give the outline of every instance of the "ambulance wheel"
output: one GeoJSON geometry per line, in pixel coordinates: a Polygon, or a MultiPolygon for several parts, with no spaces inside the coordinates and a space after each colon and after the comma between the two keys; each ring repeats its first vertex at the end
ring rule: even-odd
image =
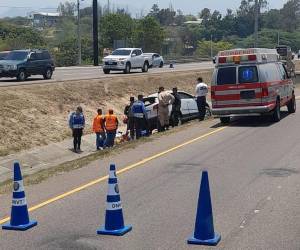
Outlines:
{"type": "Polygon", "coordinates": [[[110,72],[110,70],[108,69],[103,69],[104,74],[109,74],[110,72]]]}
{"type": "Polygon", "coordinates": [[[290,114],[293,113],[297,112],[296,111],[296,99],[294,93],[293,94],[292,98],[287,105],[288,111],[290,114]]]}
{"type": "Polygon", "coordinates": [[[276,106],[273,112],[272,119],[274,122],[279,122],[281,119],[280,107],[280,103],[279,99],[277,99],[276,104],[276,106]]]}
{"type": "Polygon", "coordinates": [[[220,120],[222,124],[226,124],[230,123],[230,117],[220,117],[220,120]]]}

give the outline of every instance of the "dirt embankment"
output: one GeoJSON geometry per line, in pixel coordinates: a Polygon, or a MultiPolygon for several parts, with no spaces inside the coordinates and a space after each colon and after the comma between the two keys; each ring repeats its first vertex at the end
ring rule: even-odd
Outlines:
{"type": "Polygon", "coordinates": [[[188,72],[182,72],[166,73],[158,75],[118,77],[95,80],[84,80],[71,82],[0,88],[0,156],[42,145],[61,141],[71,135],[69,130],[67,121],[69,112],[74,110],[78,104],[82,106],[86,117],[87,125],[84,133],[91,133],[91,122],[97,108],[101,108],[106,112],[108,108],[113,108],[120,118],[122,119],[123,110],[130,96],[136,96],[141,93],[147,95],[156,92],[159,86],[164,86],[167,90],[175,86],[182,90],[192,93],[194,93],[195,83],[195,79],[201,75],[207,83],[211,77],[211,71],[202,72],[194,71],[188,72]]]}

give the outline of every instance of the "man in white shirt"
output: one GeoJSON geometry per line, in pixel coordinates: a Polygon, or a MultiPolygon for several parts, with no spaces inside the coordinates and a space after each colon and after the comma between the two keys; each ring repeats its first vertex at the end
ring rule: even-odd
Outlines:
{"type": "Polygon", "coordinates": [[[205,117],[206,105],[206,96],[208,93],[208,85],[204,83],[202,77],[200,77],[197,79],[196,92],[197,103],[199,114],[199,121],[203,121],[205,117]]]}

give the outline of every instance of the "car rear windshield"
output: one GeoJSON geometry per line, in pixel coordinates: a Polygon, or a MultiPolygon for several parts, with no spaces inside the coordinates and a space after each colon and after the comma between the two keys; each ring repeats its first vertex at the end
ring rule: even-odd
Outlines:
{"type": "Polygon", "coordinates": [[[112,55],[124,55],[125,56],[130,55],[131,51],[132,50],[114,50],[116,51],[112,52],[112,55]]]}
{"type": "Polygon", "coordinates": [[[29,52],[19,51],[12,51],[14,52],[10,52],[5,59],[8,60],[14,60],[21,61],[27,59],[28,53],[29,52]]]}
{"type": "Polygon", "coordinates": [[[258,76],[257,67],[255,66],[241,66],[238,71],[239,79],[239,83],[253,83],[258,82],[258,76]]]}
{"type": "Polygon", "coordinates": [[[0,52],[0,60],[2,60],[6,59],[6,58],[9,53],[7,52],[0,52]]]}
{"type": "Polygon", "coordinates": [[[236,67],[228,67],[224,68],[219,68],[218,70],[217,81],[217,85],[223,85],[236,84],[236,67]]]}
{"type": "Polygon", "coordinates": [[[143,101],[146,107],[151,105],[155,103],[156,102],[156,98],[154,97],[146,97],[148,98],[144,98],[143,101]]]}

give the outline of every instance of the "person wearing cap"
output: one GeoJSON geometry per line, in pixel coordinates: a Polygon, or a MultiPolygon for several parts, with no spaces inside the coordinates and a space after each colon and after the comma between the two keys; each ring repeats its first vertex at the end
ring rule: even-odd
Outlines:
{"type": "Polygon", "coordinates": [[[104,118],[102,114],[102,109],[98,109],[97,111],[97,115],[94,117],[93,122],[93,131],[96,135],[96,146],[97,150],[102,150],[104,146],[104,142],[106,138],[106,135],[104,125],[104,118]]]}
{"type": "Polygon", "coordinates": [[[85,116],[84,118],[82,107],[78,106],[80,107],[77,107],[76,112],[74,112],[70,115],[69,120],[69,127],[72,129],[73,141],[74,152],[79,153],[77,152],[81,152],[81,139],[85,125],[85,116]]]}
{"type": "Polygon", "coordinates": [[[174,102],[172,106],[171,119],[172,123],[172,127],[177,126],[178,126],[180,114],[181,114],[181,99],[179,93],[178,95],[178,90],[175,86],[172,91],[172,95],[173,95],[175,99],[174,102]]]}
{"type": "Polygon", "coordinates": [[[208,93],[208,85],[204,83],[202,77],[200,77],[197,79],[197,83],[195,91],[196,91],[197,104],[199,115],[199,121],[203,121],[205,117],[206,105],[206,97],[208,93]]]}
{"type": "Polygon", "coordinates": [[[119,122],[118,121],[117,117],[112,109],[109,109],[109,111],[104,120],[104,125],[106,132],[105,148],[106,147],[113,147],[119,122]]]}
{"type": "Polygon", "coordinates": [[[128,131],[130,131],[130,138],[133,139],[134,139],[134,133],[135,135],[134,126],[134,118],[132,110],[132,105],[134,104],[135,100],[135,98],[134,97],[130,97],[130,103],[125,107],[124,114],[127,118],[127,134],[128,136],[128,131]]]}
{"type": "Polygon", "coordinates": [[[159,132],[161,132],[169,129],[169,122],[170,118],[169,113],[169,105],[171,105],[173,104],[175,100],[174,96],[170,93],[164,90],[164,87],[160,87],[159,89],[158,96],[158,108],[159,132]]]}
{"type": "MultiPolygon", "coordinates": [[[[138,139],[142,136],[142,132],[143,130],[147,130],[147,114],[143,100],[143,95],[138,95],[138,100],[135,102],[133,104],[131,108],[134,119],[134,127],[136,134],[136,139],[138,139]]],[[[147,133],[148,135],[148,132],[147,133]]],[[[134,136],[133,137],[134,139],[134,136]]]]}

